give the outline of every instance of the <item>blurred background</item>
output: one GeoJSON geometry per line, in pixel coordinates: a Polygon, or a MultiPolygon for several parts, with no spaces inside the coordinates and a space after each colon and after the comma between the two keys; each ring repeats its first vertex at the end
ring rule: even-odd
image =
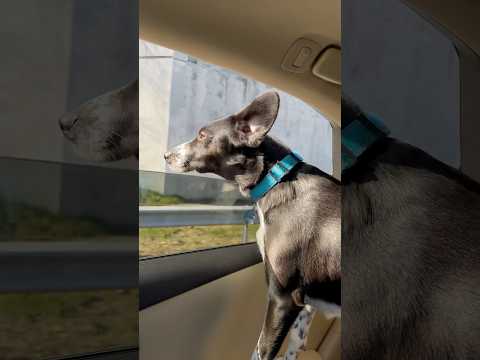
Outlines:
{"type": "Polygon", "coordinates": [[[138,77],[138,2],[109,0],[19,0],[0,3],[0,40],[3,49],[0,73],[0,106],[1,110],[0,133],[0,349],[1,359],[46,359],[137,346],[138,312],[138,245],[137,241],[138,161],[130,159],[113,163],[95,163],[78,157],[60,131],[58,120],[62,114],[99,95],[122,86],[138,77]]]}

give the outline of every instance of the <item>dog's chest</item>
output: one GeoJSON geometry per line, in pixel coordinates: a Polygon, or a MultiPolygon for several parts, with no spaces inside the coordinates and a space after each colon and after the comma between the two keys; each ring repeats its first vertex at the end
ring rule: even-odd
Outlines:
{"type": "Polygon", "coordinates": [[[265,244],[266,228],[265,222],[264,215],[259,205],[256,206],[257,210],[257,214],[259,219],[259,227],[256,233],[256,238],[259,249],[263,260],[265,257],[265,244]]]}

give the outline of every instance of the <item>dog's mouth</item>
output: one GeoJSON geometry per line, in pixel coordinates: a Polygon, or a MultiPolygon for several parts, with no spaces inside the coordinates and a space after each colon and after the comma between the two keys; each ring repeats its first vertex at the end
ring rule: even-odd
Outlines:
{"type": "Polygon", "coordinates": [[[77,139],[74,133],[69,130],[63,130],[63,136],[70,141],[74,143],[76,143],[76,139],[77,139]]]}
{"type": "Polygon", "coordinates": [[[191,162],[189,159],[183,160],[179,159],[177,155],[175,154],[169,155],[171,156],[165,158],[166,163],[169,169],[173,170],[173,171],[182,173],[192,171],[191,166],[191,162]]]}
{"type": "Polygon", "coordinates": [[[190,171],[191,165],[191,164],[190,160],[185,160],[182,165],[182,168],[186,170],[184,171],[190,171]]]}
{"type": "Polygon", "coordinates": [[[78,122],[79,121],[79,117],[77,117],[79,116],[75,117],[70,126],[70,129],[73,129],[78,122]]]}

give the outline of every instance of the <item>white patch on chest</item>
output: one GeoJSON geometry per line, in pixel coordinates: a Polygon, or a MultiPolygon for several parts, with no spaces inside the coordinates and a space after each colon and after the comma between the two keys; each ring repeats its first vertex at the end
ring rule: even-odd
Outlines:
{"type": "Polygon", "coordinates": [[[260,207],[257,205],[256,207],[260,225],[259,228],[256,233],[256,238],[259,249],[263,260],[265,257],[265,238],[266,234],[264,216],[262,211],[260,207]]]}
{"type": "Polygon", "coordinates": [[[306,296],[305,299],[305,303],[309,305],[324,315],[327,319],[341,317],[341,307],[336,304],[313,298],[306,296]]]}

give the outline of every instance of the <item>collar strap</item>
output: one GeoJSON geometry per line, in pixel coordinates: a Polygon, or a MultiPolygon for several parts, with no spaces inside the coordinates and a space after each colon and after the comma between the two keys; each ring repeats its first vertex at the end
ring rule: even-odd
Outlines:
{"type": "Polygon", "coordinates": [[[278,184],[297,164],[303,161],[303,159],[300,155],[295,152],[292,152],[286,156],[275,164],[268,172],[250,191],[250,196],[253,201],[257,201],[262,198],[265,194],[278,184]]]}
{"type": "Polygon", "coordinates": [[[352,120],[345,124],[342,124],[341,136],[342,148],[342,172],[354,165],[359,157],[370,147],[380,139],[386,137],[389,133],[388,129],[378,117],[371,115],[366,116],[361,116],[352,120]]]}

